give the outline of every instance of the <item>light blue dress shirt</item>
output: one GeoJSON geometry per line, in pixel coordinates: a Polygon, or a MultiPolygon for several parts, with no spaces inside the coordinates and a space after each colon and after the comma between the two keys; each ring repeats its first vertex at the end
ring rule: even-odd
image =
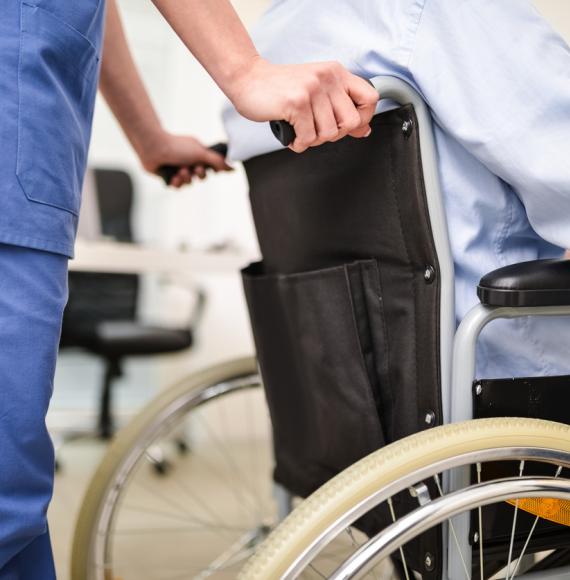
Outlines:
{"type": "MultiPolygon", "coordinates": [[[[483,274],[514,262],[560,256],[570,245],[570,49],[527,0],[275,0],[254,31],[254,39],[261,54],[277,64],[337,59],[359,76],[395,75],[411,84],[423,95],[434,116],[440,171],[456,272],[457,321],[477,302],[476,285],[483,274]]],[[[490,378],[570,373],[570,319],[533,319],[493,322],[483,333],[478,352],[478,376],[490,378]]],[[[228,105],[224,113],[233,158],[242,160],[280,148],[265,124],[247,122],[228,105]]]]}

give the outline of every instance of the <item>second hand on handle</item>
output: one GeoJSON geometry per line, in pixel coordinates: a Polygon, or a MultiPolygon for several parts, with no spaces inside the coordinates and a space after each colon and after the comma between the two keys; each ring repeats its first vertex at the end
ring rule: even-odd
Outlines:
{"type": "MultiPolygon", "coordinates": [[[[159,167],[156,173],[163,179],[166,185],[170,185],[171,180],[175,177],[182,167],[183,166],[168,165],[164,165],[159,167]]],[[[225,143],[218,143],[208,147],[213,151],[218,153],[225,158],[227,155],[228,149],[228,145],[225,143]]],[[[211,166],[206,166],[205,166],[207,170],[211,166]]],[[[193,167],[189,167],[189,169],[193,169],[193,167]]]]}

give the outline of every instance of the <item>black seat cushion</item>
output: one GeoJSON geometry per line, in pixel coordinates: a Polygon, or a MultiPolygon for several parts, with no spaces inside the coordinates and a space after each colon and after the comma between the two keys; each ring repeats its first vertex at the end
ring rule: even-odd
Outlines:
{"type": "Polygon", "coordinates": [[[180,351],[190,347],[192,343],[192,333],[186,329],[174,329],[161,327],[149,326],[133,321],[110,321],[100,323],[95,330],[92,340],[86,347],[91,351],[110,358],[117,358],[125,356],[157,354],[180,351]]]}
{"type": "Polygon", "coordinates": [[[528,307],[547,306],[570,306],[570,260],[552,259],[523,262],[507,266],[496,270],[484,276],[481,280],[478,287],[478,295],[482,304],[492,306],[528,307]]]}

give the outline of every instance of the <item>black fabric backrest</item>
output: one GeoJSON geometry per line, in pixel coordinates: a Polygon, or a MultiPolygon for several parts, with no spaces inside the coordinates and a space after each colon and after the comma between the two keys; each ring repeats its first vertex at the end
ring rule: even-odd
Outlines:
{"type": "Polygon", "coordinates": [[[439,303],[438,263],[431,231],[423,181],[417,122],[413,107],[407,106],[375,116],[372,123],[373,133],[366,139],[346,139],[309,150],[300,155],[284,150],[252,159],[245,164],[250,186],[251,206],[266,273],[288,274],[325,268],[357,260],[376,259],[379,266],[384,306],[390,338],[390,383],[382,387],[387,396],[384,404],[386,437],[389,442],[426,428],[426,413],[435,412],[435,420],[430,426],[441,423],[441,400],[439,384],[439,303]],[[412,133],[402,132],[403,123],[412,120],[412,133]],[[433,278],[426,282],[425,274],[428,267],[434,268],[433,278]]]}
{"type": "MultiPolygon", "coordinates": [[[[439,269],[432,236],[422,172],[417,119],[412,106],[406,106],[375,116],[372,135],[365,139],[346,139],[306,151],[300,156],[286,149],[249,160],[245,165],[250,185],[251,204],[263,261],[244,270],[243,277],[257,351],[274,429],[275,479],[298,495],[307,495],[345,467],[384,444],[442,423],[439,348],[439,269]]],[[[416,548],[406,555],[425,580],[438,578],[441,572],[441,557],[432,572],[423,571],[423,553],[441,554],[440,532],[433,530],[418,539],[416,548]]],[[[389,514],[380,511],[359,524],[362,529],[374,533],[378,521],[390,522],[389,514]]],[[[409,495],[399,500],[410,503],[409,495]]]]}

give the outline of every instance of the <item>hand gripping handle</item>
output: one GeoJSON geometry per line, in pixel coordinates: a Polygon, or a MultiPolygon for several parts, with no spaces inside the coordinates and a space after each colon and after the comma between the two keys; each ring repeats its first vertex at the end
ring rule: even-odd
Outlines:
{"type": "MultiPolygon", "coordinates": [[[[180,170],[184,166],[167,165],[163,165],[158,168],[156,172],[164,181],[168,186],[174,177],[180,170]]],[[[217,152],[225,158],[227,155],[228,149],[228,145],[225,143],[218,143],[208,147],[213,151],[217,152]]],[[[195,166],[190,166],[188,169],[193,170],[195,166]]],[[[206,165],[205,167],[206,169],[211,168],[211,166],[206,165]]]]}

